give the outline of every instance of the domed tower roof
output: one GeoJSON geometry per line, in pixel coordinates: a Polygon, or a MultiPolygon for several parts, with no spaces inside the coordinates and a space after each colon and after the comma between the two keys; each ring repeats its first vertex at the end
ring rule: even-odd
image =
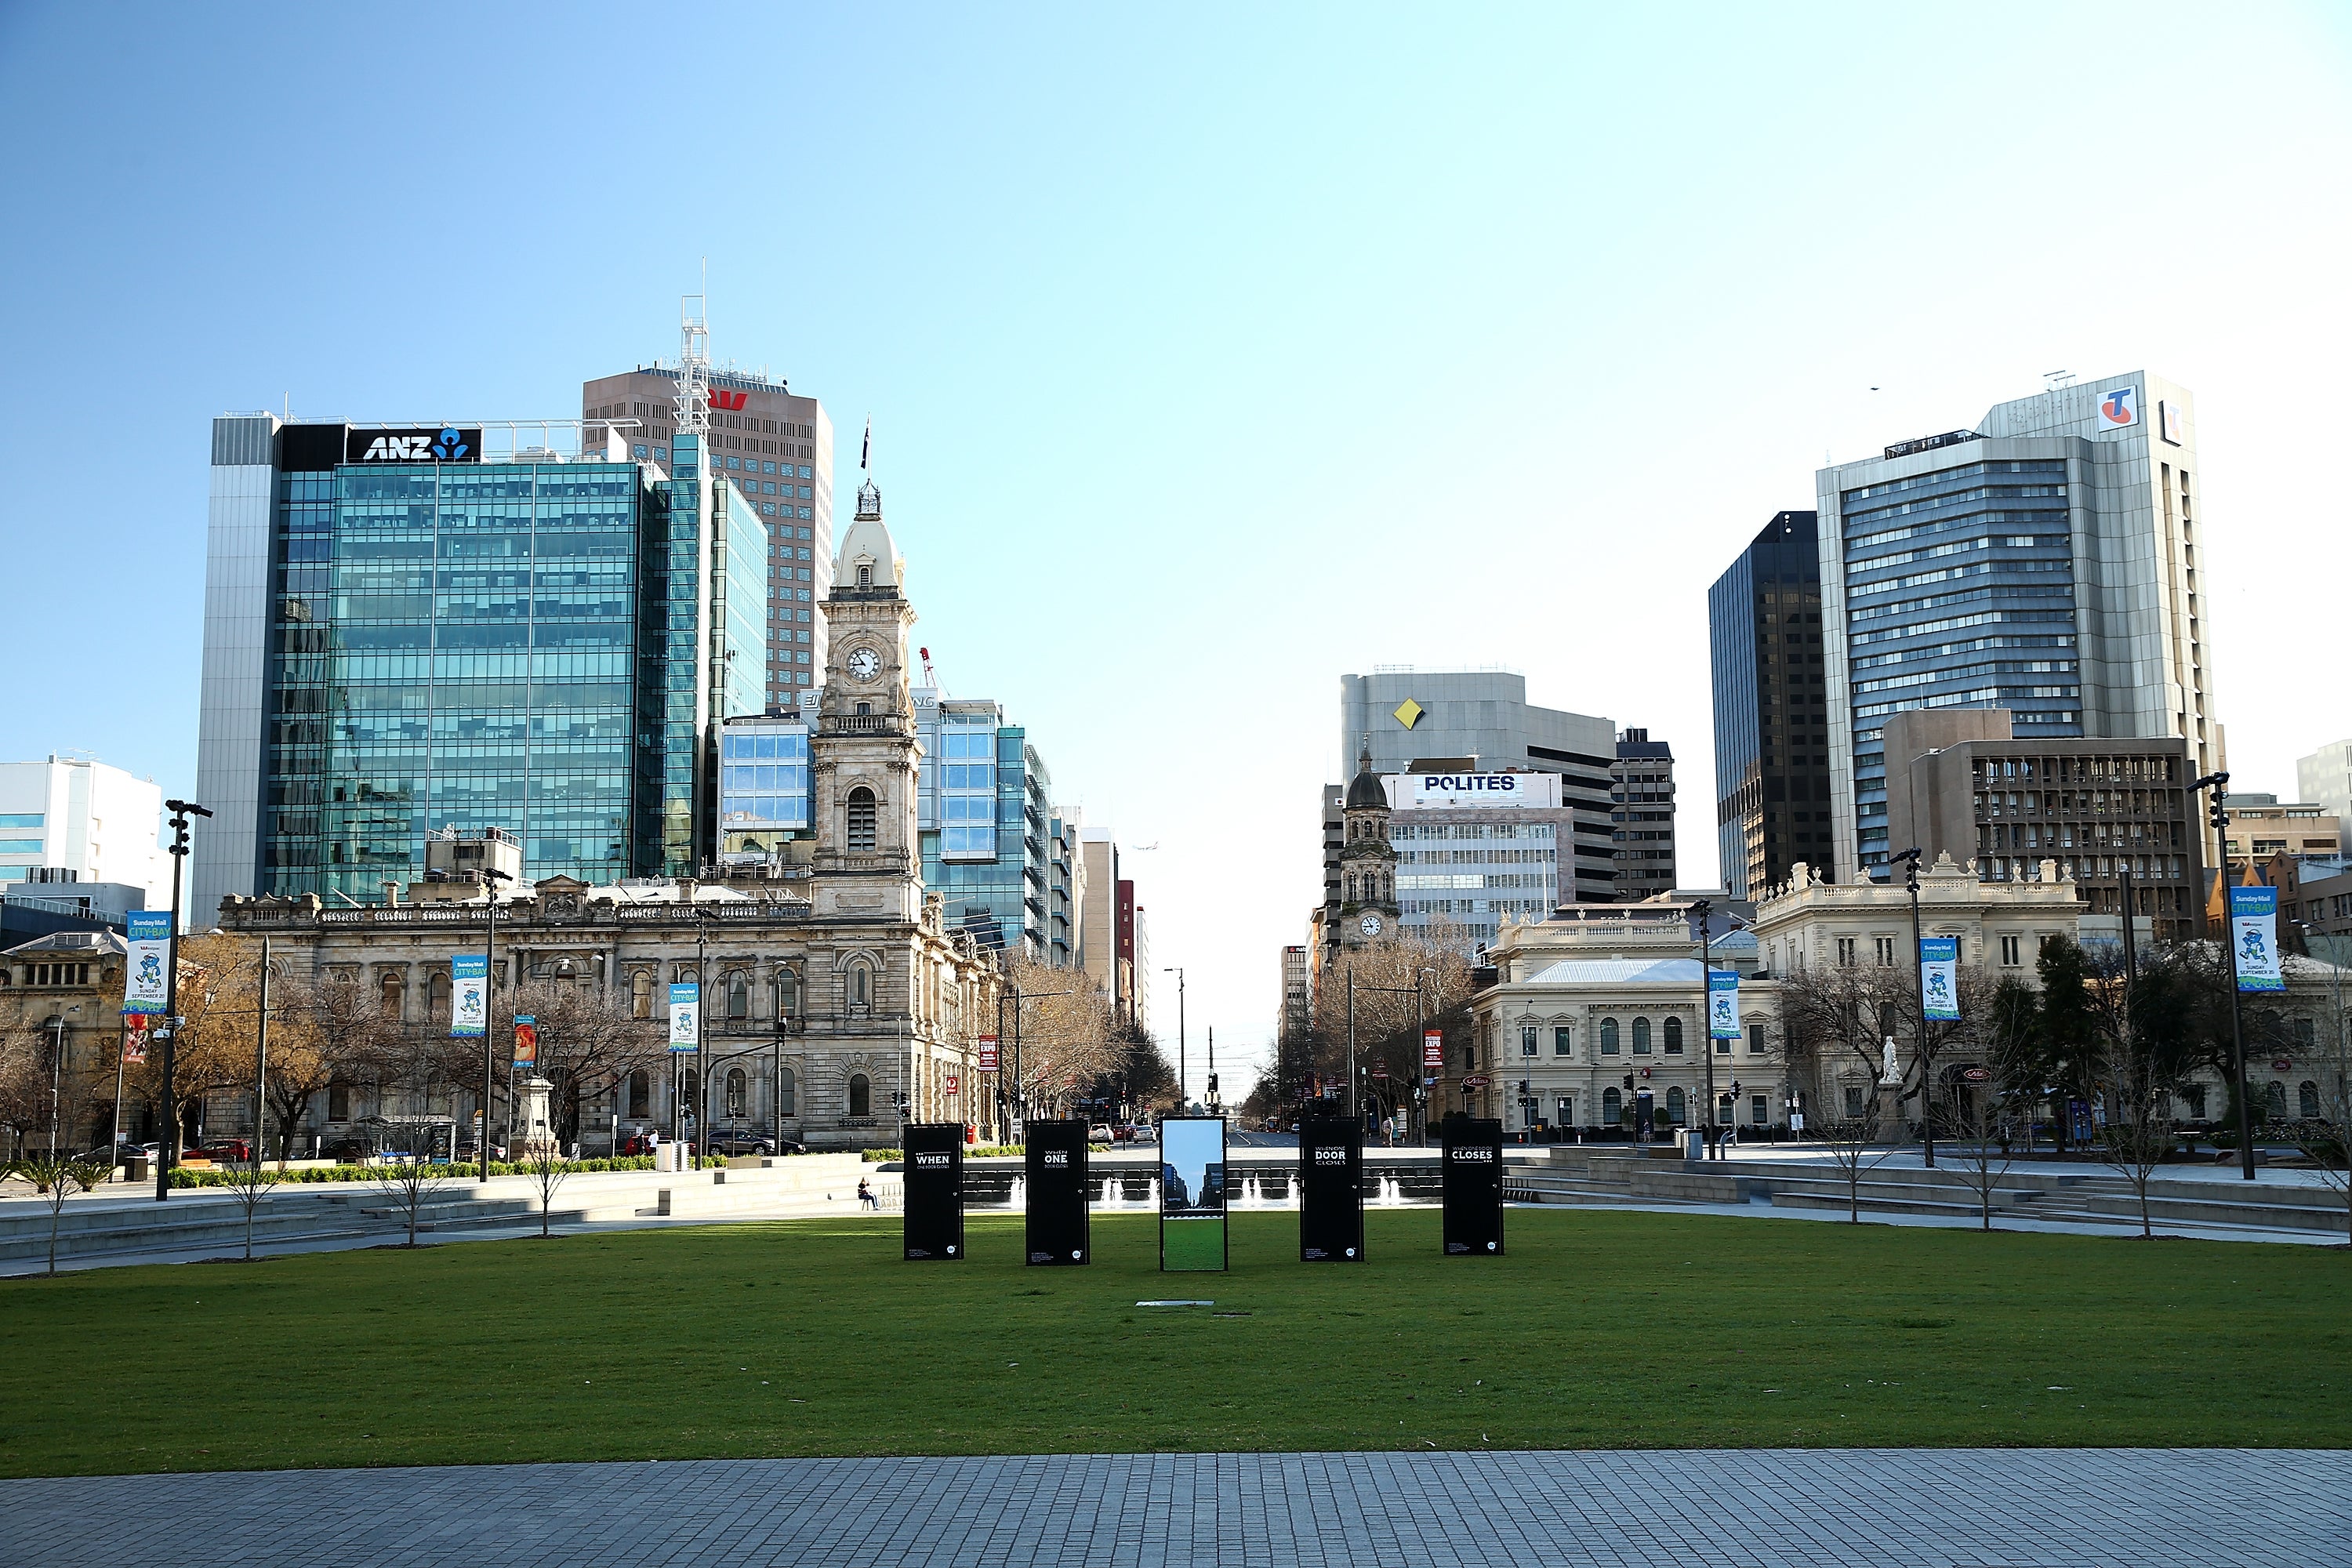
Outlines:
{"type": "Polygon", "coordinates": [[[895,542],[883,520],[879,489],[869,480],[859,489],[856,515],[851,528],[844,534],[837,554],[834,580],[836,590],[903,592],[903,563],[896,552],[895,542]]]}
{"type": "Polygon", "coordinates": [[[1379,776],[1372,772],[1368,741],[1360,751],[1358,772],[1350,783],[1346,795],[1344,809],[1350,810],[1374,808],[1387,810],[1389,803],[1379,776]]]}

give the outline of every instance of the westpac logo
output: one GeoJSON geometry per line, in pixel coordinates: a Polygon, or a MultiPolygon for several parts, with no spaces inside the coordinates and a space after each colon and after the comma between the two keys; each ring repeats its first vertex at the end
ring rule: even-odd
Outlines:
{"type": "Polygon", "coordinates": [[[2102,426],[2107,427],[2126,427],[2137,424],[2139,419],[2139,389],[2135,385],[2112,390],[2103,395],[2099,406],[2099,415],[2102,426]]]}
{"type": "Polygon", "coordinates": [[[713,388],[709,393],[710,407],[724,411],[741,411],[747,405],[749,393],[741,391],[730,391],[713,388]]]}
{"type": "Polygon", "coordinates": [[[399,430],[352,429],[347,432],[345,460],[350,463],[478,462],[482,437],[479,428],[445,426],[435,428],[399,430]]]}

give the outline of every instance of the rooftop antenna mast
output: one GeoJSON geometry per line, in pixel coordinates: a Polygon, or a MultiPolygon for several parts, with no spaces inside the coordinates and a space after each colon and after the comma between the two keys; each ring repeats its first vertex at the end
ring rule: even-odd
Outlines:
{"type": "Polygon", "coordinates": [[[703,268],[703,292],[681,298],[681,353],[678,379],[677,432],[706,437],[709,426],[709,363],[707,314],[707,260],[703,268]]]}

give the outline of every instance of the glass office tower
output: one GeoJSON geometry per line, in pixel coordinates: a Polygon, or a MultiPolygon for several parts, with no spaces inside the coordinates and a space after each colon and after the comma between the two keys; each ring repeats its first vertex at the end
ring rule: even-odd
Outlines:
{"type": "Polygon", "coordinates": [[[509,440],[486,455],[479,429],[442,429],[432,441],[359,425],[289,426],[238,433],[232,456],[266,458],[268,509],[249,505],[225,529],[216,489],[206,614],[206,686],[199,792],[254,800],[249,836],[224,834],[201,846],[195,918],[208,921],[221,895],[256,892],[377,901],[385,885],[420,879],[427,832],[500,827],[522,840],[526,879],[565,874],[588,881],[692,869],[715,849],[716,717],[736,701],[759,708],[765,606],[765,531],[732,489],[704,484],[684,447],[675,472],[626,459],[619,447],[576,458],[509,440]],[[226,655],[252,642],[261,647],[245,672],[226,655]],[[242,577],[267,595],[222,593],[242,577]],[[746,551],[754,569],[729,572],[746,551]]]}
{"type": "Polygon", "coordinates": [[[1832,798],[1816,512],[1790,510],[1778,513],[1709,589],[1708,603],[1716,761],[1719,876],[1733,898],[1753,900],[1786,879],[1798,860],[1825,870],[1832,864],[1832,798]]]}
{"type": "Polygon", "coordinates": [[[1022,727],[1005,724],[1001,706],[988,700],[940,699],[933,690],[916,692],[916,718],[923,752],[919,776],[919,829],[926,888],[940,895],[949,929],[968,931],[986,949],[1019,949],[1040,963],[1065,963],[1073,951],[1064,921],[1055,921],[1056,870],[1048,849],[1056,827],[1046,768],[1022,727]]]}
{"type": "Polygon", "coordinates": [[[1884,876],[1889,847],[1885,733],[1887,718],[1906,709],[2006,708],[2018,738],[2185,738],[2200,770],[2222,765],[2221,734],[2212,713],[2210,645],[2200,630],[2193,403],[2186,390],[2142,371],[2005,402],[1988,411],[1977,426],[1896,443],[1874,458],[1819,469],[1816,494],[1838,872],[1884,876]]]}

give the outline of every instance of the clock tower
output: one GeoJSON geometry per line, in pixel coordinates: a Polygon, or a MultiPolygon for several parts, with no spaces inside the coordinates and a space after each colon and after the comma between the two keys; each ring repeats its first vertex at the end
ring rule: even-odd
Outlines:
{"type": "Polygon", "coordinates": [[[921,913],[922,893],[917,830],[919,749],[906,658],[908,630],[917,618],[904,593],[904,567],[883,518],[878,489],[869,479],[859,490],[855,520],[840,546],[831,591],[822,606],[828,631],[826,668],[811,747],[816,913],[915,919],[921,913]]]}
{"type": "Polygon", "coordinates": [[[1401,930],[1400,909],[1395,900],[1395,851],[1389,839],[1390,805],[1379,776],[1372,772],[1368,739],[1360,753],[1358,772],[1348,786],[1344,801],[1344,842],[1339,857],[1341,900],[1335,922],[1338,943],[1344,949],[1357,949],[1396,939],[1401,930]]]}

